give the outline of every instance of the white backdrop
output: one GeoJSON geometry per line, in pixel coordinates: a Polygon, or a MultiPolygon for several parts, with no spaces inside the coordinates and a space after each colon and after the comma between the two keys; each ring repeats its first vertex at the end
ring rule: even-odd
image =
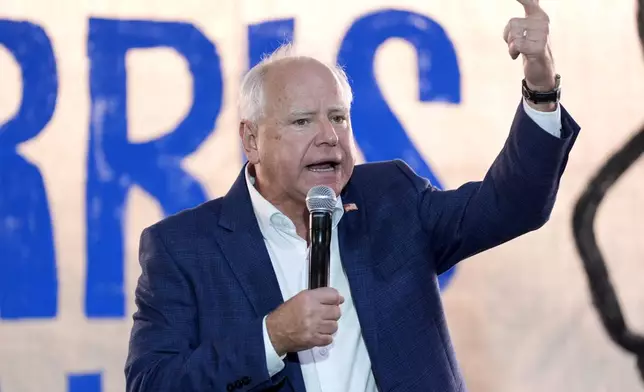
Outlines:
{"type": "MultiPolygon", "coordinates": [[[[520,97],[521,63],[510,59],[501,34],[508,18],[524,14],[516,0],[471,1],[365,0],[319,2],[287,0],[86,1],[0,0],[0,20],[40,26],[51,43],[57,83],[56,107],[50,120],[37,136],[19,145],[16,152],[41,172],[50,215],[55,263],[54,282],[41,283],[17,276],[16,265],[34,273],[25,258],[0,254],[0,298],[0,367],[1,392],[80,392],[75,375],[90,374],[102,387],[85,391],[124,391],[123,369],[133,310],[133,292],[139,273],[137,250],[140,231],[163,216],[163,203],[137,182],[135,174],[119,177],[126,196],[125,205],[115,207],[113,217],[103,214],[110,199],[99,187],[118,171],[119,154],[133,161],[130,170],[144,177],[165,165],[158,161],[152,170],[109,136],[119,123],[105,118],[118,104],[126,107],[127,138],[131,144],[153,140],[174,129],[194,103],[190,66],[208,63],[203,57],[187,58],[167,47],[128,50],[125,60],[126,69],[116,72],[106,58],[120,44],[118,39],[89,40],[90,18],[117,21],[140,20],[191,24],[216,46],[223,75],[221,110],[206,139],[176,166],[200,183],[208,199],[225,194],[243,164],[236,132],[238,82],[249,64],[248,26],[278,19],[293,19],[295,45],[333,61],[350,26],[369,13],[381,13],[384,18],[371,24],[389,23],[394,8],[412,14],[404,24],[435,35],[420,16],[431,19],[443,29],[456,54],[460,89],[458,102],[419,102],[418,61],[431,69],[441,58],[418,58],[413,46],[403,39],[392,38],[379,47],[374,62],[375,77],[388,105],[432,171],[448,189],[482,177],[503,144],[520,97]],[[100,283],[106,266],[96,268],[94,299],[87,300],[89,246],[94,234],[100,238],[92,247],[110,253],[117,237],[123,240],[123,257],[112,262],[124,266],[123,286],[100,283]],[[22,280],[26,289],[53,289],[58,298],[48,312],[45,302],[21,302],[11,291],[22,280]],[[110,96],[111,79],[101,85],[101,70],[126,77],[127,102],[110,96]],[[105,228],[112,217],[120,229],[102,238],[87,223],[97,218],[105,228]],[[124,295],[123,310],[113,298],[124,295]],[[92,72],[97,84],[91,88],[92,72]]],[[[457,354],[472,392],[539,391],[644,391],[632,358],[609,341],[591,304],[583,270],[572,240],[571,221],[573,204],[595,171],[644,121],[644,62],[636,31],[634,1],[578,0],[540,2],[550,15],[553,53],[563,81],[563,103],[583,128],[572,152],[552,219],[544,228],[461,263],[445,290],[444,299],[457,354]]],[[[644,166],[640,161],[620,180],[601,207],[596,230],[630,324],[644,332],[643,245],[644,166]]],[[[0,125],[10,121],[22,105],[24,75],[33,75],[35,91],[48,91],[45,77],[55,75],[36,59],[17,60],[33,48],[17,39],[15,23],[0,32],[0,80],[0,125]],[[9,40],[18,48],[7,49],[9,40]]],[[[0,249],[16,249],[10,232],[20,225],[34,236],[25,246],[46,244],[11,199],[12,182],[2,182],[2,173],[23,173],[11,164],[17,160],[0,160],[0,164],[0,249]]],[[[157,189],[177,198],[174,209],[198,200],[198,190],[183,197],[183,184],[155,185],[157,189]]],[[[33,125],[46,109],[42,101],[26,121],[33,125]]],[[[216,105],[216,99],[198,101],[202,116],[216,105]]],[[[149,40],[171,38],[147,25],[149,40]]],[[[0,159],[4,155],[3,142],[12,152],[12,145],[0,137],[0,159]]],[[[25,199],[37,194],[24,185],[25,199]]],[[[128,35],[127,26],[113,30],[128,35]]]]}

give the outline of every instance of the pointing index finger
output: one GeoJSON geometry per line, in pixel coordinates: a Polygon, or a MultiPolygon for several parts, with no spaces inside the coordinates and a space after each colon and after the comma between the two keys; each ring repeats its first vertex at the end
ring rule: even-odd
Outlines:
{"type": "Polygon", "coordinates": [[[526,15],[527,16],[544,13],[540,6],[539,5],[539,0],[517,0],[519,3],[523,5],[526,15]]]}

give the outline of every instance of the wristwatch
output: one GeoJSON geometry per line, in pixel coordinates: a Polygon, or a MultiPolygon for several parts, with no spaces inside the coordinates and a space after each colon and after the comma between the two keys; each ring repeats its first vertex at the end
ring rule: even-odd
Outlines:
{"type": "Polygon", "coordinates": [[[561,93],[560,79],[561,79],[560,75],[556,73],[555,80],[555,86],[552,90],[543,92],[537,91],[532,90],[528,87],[525,79],[523,79],[522,84],[522,94],[524,98],[536,104],[545,103],[558,103],[560,99],[561,93]]]}

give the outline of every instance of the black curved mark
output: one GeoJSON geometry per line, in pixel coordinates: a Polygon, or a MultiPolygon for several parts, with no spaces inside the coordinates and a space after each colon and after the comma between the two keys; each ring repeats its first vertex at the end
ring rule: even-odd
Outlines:
{"type": "MultiPolygon", "coordinates": [[[[591,181],[577,203],[574,213],[573,220],[574,238],[585,268],[594,304],[610,337],[615,343],[636,356],[638,369],[644,382],[644,336],[631,331],[626,324],[618,298],[611,282],[605,262],[597,243],[593,227],[597,210],[605,195],[620,177],[644,152],[644,127],[641,128],[621,149],[610,158],[591,181]]],[[[644,0],[639,0],[637,15],[640,40],[644,50],[644,0]]]]}

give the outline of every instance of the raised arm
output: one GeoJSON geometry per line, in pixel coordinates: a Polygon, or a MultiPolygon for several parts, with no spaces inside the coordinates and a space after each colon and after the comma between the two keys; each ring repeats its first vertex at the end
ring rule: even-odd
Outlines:
{"type": "Polygon", "coordinates": [[[520,104],[509,135],[502,150],[488,171],[483,181],[469,182],[454,190],[441,191],[435,188],[425,179],[418,176],[403,162],[398,161],[397,165],[413,183],[418,193],[418,204],[419,214],[432,245],[433,255],[438,273],[442,273],[461,260],[540,227],[548,220],[554,204],[561,177],[567,162],[569,152],[579,131],[579,127],[562,106],[562,117],[561,139],[545,131],[530,118],[520,104]]]}

